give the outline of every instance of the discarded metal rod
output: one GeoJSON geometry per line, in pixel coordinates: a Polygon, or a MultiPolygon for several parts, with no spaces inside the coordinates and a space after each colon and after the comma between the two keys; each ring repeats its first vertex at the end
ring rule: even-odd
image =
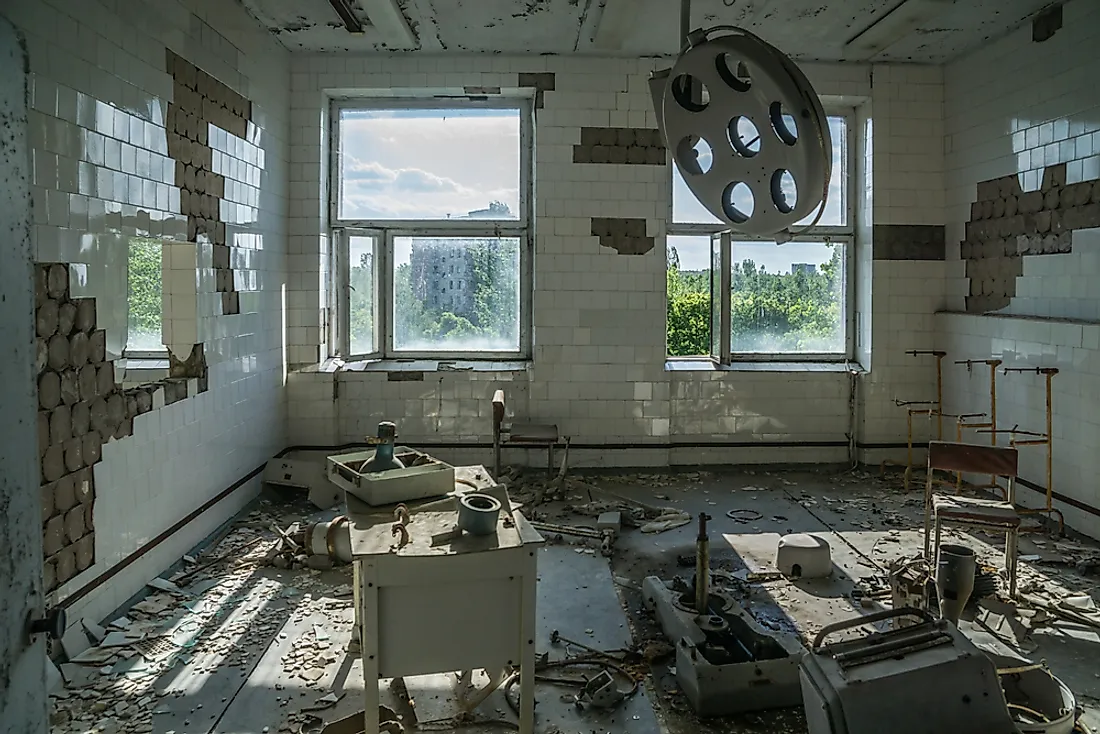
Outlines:
{"type": "Polygon", "coordinates": [[[695,584],[695,609],[697,614],[704,615],[708,613],[709,601],[709,541],[707,533],[707,521],[712,517],[706,513],[699,513],[698,517],[699,523],[699,530],[697,541],[695,584]]]}

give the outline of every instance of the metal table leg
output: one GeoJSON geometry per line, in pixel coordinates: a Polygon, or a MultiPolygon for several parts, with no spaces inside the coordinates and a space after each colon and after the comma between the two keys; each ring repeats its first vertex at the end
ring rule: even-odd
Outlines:
{"type": "Polygon", "coordinates": [[[379,665],[378,652],[378,591],[374,565],[369,561],[358,562],[362,587],[360,617],[360,631],[364,684],[364,734],[379,734],[379,665]]]}

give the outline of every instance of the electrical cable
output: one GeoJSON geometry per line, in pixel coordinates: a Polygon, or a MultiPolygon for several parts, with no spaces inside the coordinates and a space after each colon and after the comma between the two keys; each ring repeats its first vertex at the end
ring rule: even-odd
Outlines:
{"type": "MultiPolygon", "coordinates": [[[[632,684],[630,690],[623,694],[625,698],[634,695],[639,689],[638,680],[625,668],[619,664],[598,656],[587,656],[556,661],[552,661],[538,665],[536,669],[559,668],[582,665],[599,667],[616,672],[632,684]]],[[[502,687],[504,697],[510,709],[518,716],[519,712],[518,704],[513,700],[510,691],[519,680],[520,676],[516,675],[509,678],[502,687]]],[[[575,685],[582,688],[587,682],[580,680],[570,680],[535,674],[535,681],[561,685],[575,685]]]]}

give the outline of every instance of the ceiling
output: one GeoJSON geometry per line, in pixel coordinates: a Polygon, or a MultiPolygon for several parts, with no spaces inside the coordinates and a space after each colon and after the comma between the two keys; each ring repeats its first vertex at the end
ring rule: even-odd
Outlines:
{"type": "MultiPolygon", "coordinates": [[[[679,51],[679,2],[675,0],[345,0],[364,27],[361,34],[350,34],[328,0],[239,0],[290,51],[361,52],[411,50],[426,52],[462,52],[630,55],[669,55],[679,51]]],[[[692,0],[692,27],[732,24],[749,29],[795,58],[821,60],[867,60],[942,63],[1007,32],[1047,5],[1051,0],[903,0],[902,5],[913,18],[889,34],[890,44],[883,50],[856,52],[845,43],[899,7],[899,0],[692,0]]]]}

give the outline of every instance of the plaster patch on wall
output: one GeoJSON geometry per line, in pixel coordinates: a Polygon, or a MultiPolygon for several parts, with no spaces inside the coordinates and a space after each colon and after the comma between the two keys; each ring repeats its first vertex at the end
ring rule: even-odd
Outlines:
{"type": "Polygon", "coordinates": [[[176,184],[181,190],[181,211],[188,219],[187,241],[212,245],[216,290],[221,294],[222,314],[240,314],[240,306],[226,233],[226,224],[221,215],[222,200],[225,195],[226,181],[224,176],[214,172],[214,151],[209,143],[209,125],[214,125],[242,139],[247,138],[253,103],[170,50],[166,50],[166,65],[174,83],[173,102],[169,104],[166,122],[169,156],[176,161],[176,184]]]}
{"type": "Polygon", "coordinates": [[[1045,168],[1040,190],[1024,192],[1016,174],[977,183],[977,199],[972,203],[970,220],[966,223],[965,238],[960,245],[960,256],[966,263],[966,275],[970,280],[969,294],[966,298],[967,312],[985,313],[1006,307],[1016,295],[1016,278],[1023,274],[1022,257],[1026,255],[1058,254],[1071,252],[1072,231],[1100,227],[1100,178],[1067,185],[1065,163],[1045,168]]]}
{"type": "Polygon", "coordinates": [[[666,148],[660,130],[646,128],[581,127],[581,144],[573,146],[573,163],[601,163],[647,165],[665,165],[667,158],[666,148]]]}
{"type": "Polygon", "coordinates": [[[542,72],[524,73],[522,72],[518,74],[518,85],[522,88],[533,88],[536,90],[535,99],[535,109],[541,109],[544,105],[544,92],[549,91],[554,91],[556,88],[556,77],[554,72],[542,72]]]}
{"type": "Polygon", "coordinates": [[[941,225],[873,225],[873,260],[944,260],[946,247],[945,227],[941,225]]]}
{"type": "Polygon", "coordinates": [[[646,236],[646,220],[641,218],[591,218],[591,234],[598,237],[602,246],[612,248],[622,255],[639,255],[647,253],[652,250],[655,245],[655,238],[646,236]]]}

